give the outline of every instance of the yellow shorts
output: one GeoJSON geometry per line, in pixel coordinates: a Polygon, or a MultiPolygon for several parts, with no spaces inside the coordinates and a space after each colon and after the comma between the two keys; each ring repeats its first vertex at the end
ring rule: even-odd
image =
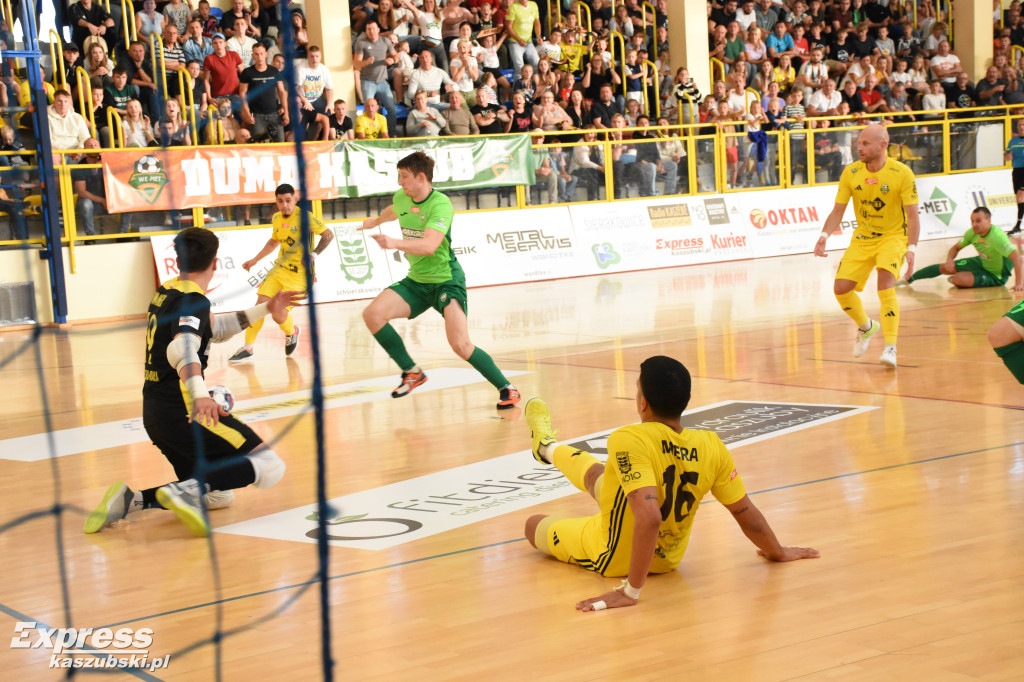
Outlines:
{"type": "Polygon", "coordinates": [[[907,237],[902,234],[895,234],[873,239],[860,239],[855,231],[853,240],[843,256],[835,278],[857,282],[856,291],[862,291],[874,269],[890,271],[895,278],[899,278],[907,248],[907,237]]]}
{"type": "Polygon", "coordinates": [[[275,266],[268,274],[263,282],[257,290],[257,294],[269,297],[272,297],[280,291],[306,291],[306,282],[304,273],[294,273],[275,266]]]}
{"type": "MultiPolygon", "coordinates": [[[[546,546],[540,549],[562,562],[575,564],[608,577],[626,577],[629,572],[633,540],[631,529],[624,529],[615,547],[609,548],[608,538],[601,514],[588,517],[556,519],[546,529],[546,546]]],[[[664,573],[674,570],[679,565],[655,554],[649,573],[664,573]]]]}

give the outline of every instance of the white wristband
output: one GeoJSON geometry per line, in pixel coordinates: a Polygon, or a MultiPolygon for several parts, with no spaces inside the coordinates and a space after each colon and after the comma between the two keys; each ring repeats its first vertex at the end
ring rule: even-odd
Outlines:
{"type": "Polygon", "coordinates": [[[636,588],[632,586],[627,578],[622,581],[621,589],[625,595],[632,599],[637,600],[639,598],[642,588],[636,588]]]}
{"type": "Polygon", "coordinates": [[[187,378],[184,383],[191,396],[194,401],[203,398],[210,398],[209,391],[201,374],[197,374],[187,378]]]}
{"type": "Polygon", "coordinates": [[[269,306],[267,302],[264,302],[245,310],[244,313],[248,320],[250,326],[255,324],[266,317],[269,313],[269,306]]]}
{"type": "Polygon", "coordinates": [[[310,260],[313,261],[316,259],[319,254],[315,251],[311,251],[310,254],[310,260]]]}
{"type": "Polygon", "coordinates": [[[910,244],[912,245],[908,245],[907,250],[908,253],[916,253],[917,248],[917,244],[910,244]]]}
{"type": "Polygon", "coordinates": [[[830,235],[830,233],[826,231],[822,231],[820,235],[820,239],[822,239],[827,240],[830,235]]]}

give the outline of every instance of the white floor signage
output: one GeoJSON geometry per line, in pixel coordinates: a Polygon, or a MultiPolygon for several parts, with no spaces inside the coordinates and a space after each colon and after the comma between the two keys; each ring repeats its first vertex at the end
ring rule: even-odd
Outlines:
{"type": "MultiPolygon", "coordinates": [[[[328,523],[330,543],[344,547],[381,550],[573,494],[576,490],[555,467],[535,461],[527,450],[329,500],[334,513],[328,523]]],[[[873,407],[746,401],[727,401],[692,410],[684,415],[684,426],[717,431],[731,449],[813,426],[878,409],[873,407]]],[[[221,533],[316,543],[316,508],[314,504],[215,529],[221,533]]],[[[607,437],[614,428],[566,442],[576,448],[589,450],[604,460],[607,437]]],[[[526,428],[522,438],[527,442],[526,428]]]]}
{"type": "MultiPolygon", "coordinates": [[[[56,431],[0,440],[0,459],[29,462],[44,460],[50,457],[49,439],[52,434],[54,445],[54,456],[58,457],[150,441],[140,417],[66,429],[56,431]]],[[[311,410],[309,390],[238,401],[231,413],[249,423],[297,415],[311,410]]],[[[369,402],[391,400],[391,392],[397,383],[394,375],[349,383],[323,386],[325,410],[369,402]]],[[[429,370],[429,381],[416,390],[417,395],[432,391],[484,382],[483,378],[475,369],[467,368],[438,368],[429,370]]],[[[505,371],[506,376],[516,376],[527,373],[521,371],[505,371]]]]}

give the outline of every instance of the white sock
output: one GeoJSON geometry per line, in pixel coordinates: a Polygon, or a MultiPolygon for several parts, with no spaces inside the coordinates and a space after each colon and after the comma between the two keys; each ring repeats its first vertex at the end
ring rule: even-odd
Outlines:
{"type": "Polygon", "coordinates": [[[557,441],[549,444],[541,444],[538,449],[540,454],[549,463],[553,463],[553,456],[555,449],[560,445],[557,441]]]}
{"type": "Polygon", "coordinates": [[[134,492],[132,499],[129,504],[127,509],[127,513],[129,513],[141,510],[144,508],[143,496],[141,491],[136,491],[138,492],[134,492]]]}
{"type": "Polygon", "coordinates": [[[869,319],[866,327],[858,327],[859,331],[864,332],[868,331],[871,329],[872,325],[872,321],[869,319]]]}
{"type": "Polygon", "coordinates": [[[245,343],[243,347],[247,352],[252,352],[254,347],[254,344],[245,343]]]}

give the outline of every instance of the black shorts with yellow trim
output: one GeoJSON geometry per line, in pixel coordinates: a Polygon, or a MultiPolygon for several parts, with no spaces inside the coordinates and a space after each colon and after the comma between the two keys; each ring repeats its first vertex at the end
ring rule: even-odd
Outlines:
{"type": "Polygon", "coordinates": [[[151,440],[172,465],[179,480],[186,480],[192,477],[201,455],[208,462],[246,455],[262,444],[262,439],[247,425],[232,415],[222,416],[217,427],[188,422],[188,413],[183,405],[176,407],[171,405],[163,406],[144,404],[144,427],[151,440]]]}

